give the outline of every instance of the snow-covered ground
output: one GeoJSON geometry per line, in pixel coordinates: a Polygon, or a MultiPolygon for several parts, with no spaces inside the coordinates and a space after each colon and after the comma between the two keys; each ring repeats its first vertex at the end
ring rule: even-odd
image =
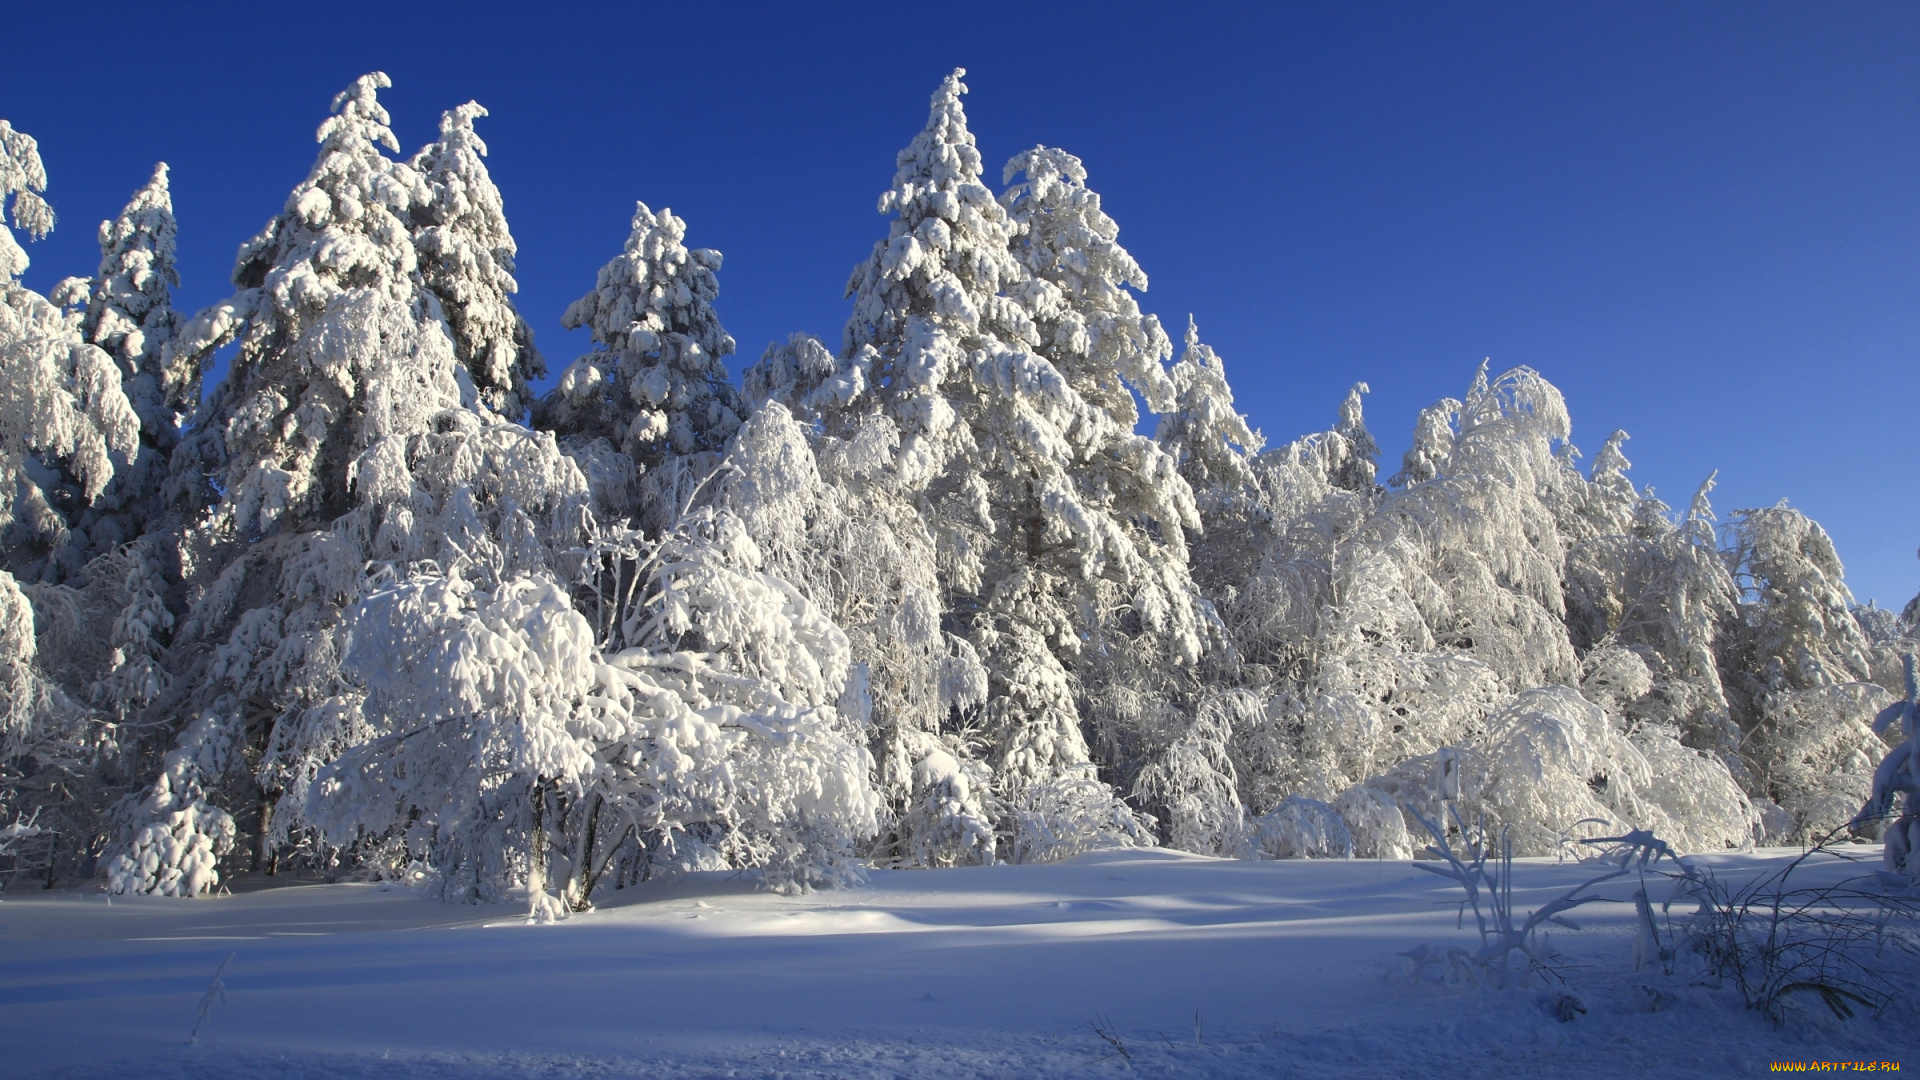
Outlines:
{"type": "MultiPolygon", "coordinates": [[[[865,888],[780,897],[728,874],[701,874],[629,890],[596,911],[555,925],[531,926],[512,908],[451,906],[374,884],[303,885],[200,901],[12,892],[0,905],[0,1074],[63,1077],[521,1077],[1432,1076],[1753,1075],[1777,1060],[1903,1060],[1920,1069],[1913,1016],[1840,1022],[1807,1013],[1777,1029],[1724,994],[1630,967],[1631,904],[1584,908],[1581,929],[1553,934],[1586,1013],[1565,1024],[1548,1016],[1534,992],[1481,992],[1393,976],[1400,952],[1422,942],[1466,944],[1471,932],[1456,929],[1458,889],[1397,861],[1228,861],[1154,850],[1092,854],[1061,865],[877,873],[865,888]],[[197,1045],[187,1044],[199,1002],[227,954],[224,1001],[214,1003],[197,1045]],[[1645,986],[1674,995],[1661,1009],[1645,986]]],[[[1525,859],[1517,863],[1516,905],[1527,910],[1592,875],[1592,867],[1525,859]]],[[[1792,851],[1705,858],[1721,876],[1739,879],[1779,865],[1792,851]]],[[[1823,857],[1805,871],[1810,880],[1835,880],[1866,868],[1823,857]]],[[[1631,884],[1602,892],[1626,900],[1631,884]]]]}

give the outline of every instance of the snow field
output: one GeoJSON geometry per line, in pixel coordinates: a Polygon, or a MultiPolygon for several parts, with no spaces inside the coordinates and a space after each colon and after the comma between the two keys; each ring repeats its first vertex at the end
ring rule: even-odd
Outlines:
{"type": "MultiPolygon", "coordinates": [[[[1578,915],[1582,930],[1553,932],[1586,1013],[1567,1024],[1550,1019],[1532,991],[1496,993],[1406,981],[1396,954],[1419,943],[1466,944],[1472,930],[1456,929],[1458,889],[1402,860],[1236,861],[1137,849],[1086,855],[1064,864],[875,873],[869,886],[781,897],[731,873],[697,873],[621,891],[597,910],[546,926],[526,926],[523,906],[456,906],[423,901],[401,888],[347,883],[263,889],[211,900],[13,893],[0,906],[0,1076],[514,1077],[1437,1076],[1752,1075],[1774,1060],[1919,1059],[1909,1025],[1865,1018],[1842,1024],[1805,1009],[1778,1030],[1730,996],[1630,967],[1632,905],[1593,904],[1578,915]],[[226,1000],[215,1005],[197,1046],[186,1044],[198,1001],[227,953],[226,1000]]],[[[1517,860],[1516,907],[1528,911],[1593,875],[1591,866],[1517,860]]],[[[1760,874],[1798,852],[1776,849],[1703,859],[1729,881],[1760,874]]],[[[1871,867],[1823,857],[1802,871],[1809,883],[1837,880],[1871,867]]],[[[1603,894],[1624,902],[1634,888],[1623,881],[1603,894]]]]}

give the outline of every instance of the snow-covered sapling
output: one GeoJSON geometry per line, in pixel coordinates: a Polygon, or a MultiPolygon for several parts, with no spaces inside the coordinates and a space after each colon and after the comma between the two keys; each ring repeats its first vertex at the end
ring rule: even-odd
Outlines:
{"type": "Polygon", "coordinates": [[[1450,803],[1448,808],[1467,848],[1463,855],[1455,852],[1445,827],[1415,810],[1413,815],[1435,840],[1428,852],[1446,861],[1444,867],[1415,862],[1415,867],[1455,881],[1466,892],[1462,910],[1472,907],[1481,944],[1475,951],[1453,947],[1443,951],[1424,944],[1401,955],[1409,959],[1411,973],[1417,980],[1429,966],[1439,967],[1446,975],[1489,988],[1505,988],[1532,974],[1558,977],[1551,965],[1552,956],[1537,933],[1546,922],[1578,931],[1579,925],[1566,918],[1563,913],[1603,898],[1588,891],[1628,873],[1626,863],[1591,879],[1522,918],[1516,918],[1513,907],[1511,842],[1504,827],[1496,846],[1482,829],[1469,830],[1450,803]],[[1516,972],[1511,963],[1515,951],[1526,957],[1526,968],[1516,972]]]}

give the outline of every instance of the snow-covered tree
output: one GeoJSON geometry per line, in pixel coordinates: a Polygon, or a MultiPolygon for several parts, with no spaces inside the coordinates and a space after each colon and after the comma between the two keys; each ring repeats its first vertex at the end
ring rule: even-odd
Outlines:
{"type": "MultiPolygon", "coordinates": [[[[13,227],[24,230],[31,239],[40,239],[53,230],[55,217],[44,196],[48,181],[35,139],[13,128],[9,122],[0,119],[0,209],[10,210],[13,227]]],[[[31,262],[6,225],[4,215],[0,215],[0,279],[13,284],[26,270],[31,262]]]]}
{"type": "Polygon", "coordinates": [[[0,570],[0,820],[7,821],[8,841],[0,855],[0,875],[30,868],[50,886],[84,860],[107,803],[94,779],[103,757],[110,758],[114,747],[81,703],[66,694],[58,681],[44,674],[34,607],[12,576],[0,570]]]}
{"type": "Polygon", "coordinates": [[[382,153],[399,149],[376,91],[391,85],[384,73],[365,75],[335,98],[333,114],[319,129],[320,154],[311,171],[261,233],[243,246],[233,276],[238,293],[198,315],[182,336],[176,352],[203,370],[216,347],[239,341],[231,373],[207,402],[173,460],[189,487],[185,495],[219,503],[220,521],[242,537],[306,528],[332,521],[354,505],[354,475],[361,457],[387,436],[424,430],[435,413],[462,405],[453,347],[430,294],[421,286],[410,221],[413,208],[433,197],[419,171],[382,153]]]}
{"type": "MultiPolygon", "coordinates": [[[[46,346],[92,365],[96,386],[111,381],[128,400],[120,420],[137,440],[114,465],[112,479],[89,500],[85,483],[60,467],[37,469],[65,523],[53,546],[22,543],[8,553],[18,559],[47,554],[25,591],[33,600],[43,692],[36,700],[37,731],[7,782],[14,803],[40,823],[37,854],[49,882],[83,869],[113,829],[108,812],[143,779],[134,772],[148,755],[153,728],[136,722],[170,682],[162,660],[173,618],[163,597],[169,588],[158,543],[136,540],[162,515],[161,490],[183,403],[170,398],[163,353],[179,322],[169,303],[173,269],[174,227],[163,164],[117,219],[101,223],[101,271],[91,282],[73,278],[61,284],[62,298],[87,304],[74,323],[46,346]],[[77,349],[81,338],[94,348],[77,349]]],[[[51,315],[16,287],[12,299],[51,315]]]]}
{"type": "MultiPolygon", "coordinates": [[[[1193,494],[1203,528],[1189,538],[1190,572],[1202,596],[1221,612],[1231,605],[1272,543],[1273,518],[1258,496],[1252,461],[1264,445],[1264,439],[1235,408],[1223,361],[1213,349],[1201,341],[1196,325],[1190,316],[1182,355],[1169,374],[1177,390],[1173,407],[1159,414],[1156,441],[1175,462],[1193,494]]],[[[1229,669],[1209,671],[1210,679],[1233,678],[1228,672],[1239,657],[1232,648],[1212,651],[1209,666],[1229,669]]]]}
{"type": "Polygon", "coordinates": [[[624,252],[601,267],[595,289],[573,303],[562,318],[565,328],[589,327],[597,350],[574,361],[534,411],[535,426],[559,434],[593,480],[603,514],[635,518],[651,533],[667,528],[700,483],[712,474],[746,410],[723,365],[736,346],[714,311],[722,254],[710,249],[689,249],[683,244],[687,224],[665,208],[657,215],[640,202],[624,252]]]}
{"type": "Polygon", "coordinates": [[[1733,722],[1716,655],[1719,642],[1734,614],[1735,590],[1717,546],[1709,497],[1715,477],[1705,480],[1685,512],[1675,520],[1657,499],[1637,492],[1625,474],[1628,463],[1619,449],[1626,433],[1617,431],[1596,458],[1583,512],[1591,528],[1588,535],[1569,546],[1565,573],[1570,641],[1581,655],[1581,687],[1591,700],[1628,719],[1676,727],[1689,746],[1713,752],[1741,778],[1749,773],[1738,752],[1742,737],[1733,722]]]}
{"type": "Polygon", "coordinates": [[[278,849],[293,837],[307,786],[346,738],[329,703],[341,693],[341,614],[378,581],[381,566],[471,567],[473,573],[508,581],[549,569],[556,551],[586,538],[585,481],[550,438],[465,407],[472,401],[436,299],[420,283],[408,221],[431,192],[415,169],[380,152],[396,148],[375,92],[388,81],[376,72],[337,96],[314,169],[258,238],[243,247],[234,277],[242,291],[196,318],[174,350],[191,373],[226,340],[240,343],[232,369],[173,456],[179,495],[214,504],[204,524],[182,534],[196,602],[176,627],[167,659],[177,678],[155,706],[182,731],[146,810],[127,823],[131,842],[115,887],[148,891],[171,879],[166,859],[208,847],[181,835],[162,844],[155,832],[207,825],[213,849],[235,830],[252,838],[255,866],[271,870],[278,849]],[[228,813],[227,824],[195,807],[228,813]]]}
{"type": "Polygon", "coordinates": [[[1162,412],[1176,405],[1176,387],[1163,365],[1172,349],[1156,318],[1141,313],[1132,291],[1146,289],[1148,278],[1117,240],[1118,226],[1106,215],[1079,159],[1063,151],[1041,147],[1013,157],[1005,167],[1006,180],[1023,177],[1000,197],[1017,232],[1013,249],[1030,276],[1018,289],[1039,338],[1035,351],[1064,382],[1074,419],[1059,428],[1059,446],[1034,438],[1052,418],[1025,393],[993,406],[974,424],[988,433],[981,445],[1013,459],[1012,477],[995,486],[1016,496],[1000,514],[1001,529],[1024,528],[1028,534],[1016,548],[1034,572],[1054,579],[1048,591],[1063,607],[1061,622],[1076,608],[1086,646],[1064,651],[1109,778],[1122,788],[1187,725],[1165,723],[1170,711],[1192,698],[1190,670],[1200,654],[1205,617],[1187,570],[1186,534],[1202,524],[1176,460],[1152,440],[1134,432],[1139,420],[1134,393],[1162,412]]]}
{"type": "Polygon", "coordinates": [[[1493,834],[1508,828],[1516,854],[1555,854],[1566,839],[1610,834],[1621,827],[1646,828],[1684,850],[1722,850],[1751,844],[1752,806],[1718,758],[1680,746],[1669,728],[1650,727],[1629,733],[1619,721],[1566,686],[1545,686],[1515,695],[1486,719],[1483,732],[1469,743],[1404,761],[1361,785],[1435,821],[1448,801],[1470,827],[1482,821],[1493,834]]]}
{"type": "Polygon", "coordinates": [[[1191,663],[1201,648],[1181,529],[1199,525],[1173,460],[1134,433],[1130,385],[1164,403],[1172,399],[1164,337],[1125,290],[1145,283],[1072,156],[1042,148],[1013,160],[1008,174],[1028,177],[997,202],[982,181],[980,156],[959,101],[964,88],[956,71],[934,95],[927,126],[901,154],[893,187],[879,203],[893,218],[888,234],[848,282],[854,306],[835,378],[866,389],[822,418],[826,433],[852,440],[866,416],[884,416],[898,431],[892,467],[902,491],[919,501],[932,535],[950,620],[979,652],[990,675],[982,732],[1011,815],[1006,853],[1042,858],[1110,838],[1130,843],[1135,827],[1096,778],[1078,700],[1093,647],[1151,636],[1162,644],[1156,660],[1191,663]]]}
{"type": "Polygon", "coordinates": [[[139,449],[129,468],[123,469],[84,519],[91,551],[104,552],[118,543],[140,537],[165,511],[163,494],[172,450],[178,441],[182,420],[197,408],[190,381],[178,378],[179,368],[168,366],[168,351],[185,321],[171,306],[171,288],[179,284],[175,260],[177,229],[172,209],[167,166],[161,163],[116,219],[102,222],[98,233],[102,256],[98,271],[90,283],[81,328],[86,339],[106,352],[119,368],[123,389],[140,421],[139,449]]]}
{"type": "Polygon", "coordinates": [[[1134,794],[1165,815],[1163,830],[1170,847],[1199,853],[1232,856],[1245,854],[1248,822],[1239,791],[1240,783],[1231,751],[1235,726],[1245,728],[1259,719],[1264,706],[1257,696],[1245,690],[1233,690],[1207,697],[1195,711],[1194,719],[1135,777],[1134,794]]]}
{"type": "Polygon", "coordinates": [[[1730,529],[1732,544],[1725,557],[1742,592],[1736,620],[1720,644],[1728,697],[1745,738],[1744,755],[1753,772],[1751,793],[1779,804],[1792,818],[1791,838],[1801,840],[1843,826],[1871,793],[1874,767],[1887,748],[1872,730],[1873,719],[1895,696],[1870,681],[1869,645],[1851,611],[1852,598],[1843,581],[1843,570],[1829,537],[1819,525],[1783,502],[1771,508],[1736,511],[1730,529]]]}
{"type": "Polygon", "coordinates": [[[1364,421],[1362,395],[1371,392],[1368,384],[1360,381],[1351,388],[1339,411],[1339,421],[1330,434],[1339,439],[1340,452],[1330,464],[1333,472],[1329,479],[1338,487],[1361,493],[1370,493],[1375,487],[1379,449],[1364,421]]]}
{"type": "MultiPolygon", "coordinates": [[[[122,389],[120,373],[108,356],[83,338],[80,314],[64,311],[17,281],[29,262],[0,214],[0,366],[8,374],[0,383],[0,494],[0,540],[9,570],[28,579],[56,579],[77,569],[89,550],[85,541],[74,545],[73,528],[138,449],[140,421],[122,389]]],[[[10,208],[13,224],[37,240],[53,227],[53,213],[40,194],[48,182],[35,140],[0,120],[0,211],[10,208]]]]}
{"type": "Polygon", "coordinates": [[[1003,168],[1003,182],[1009,185],[999,198],[1015,231],[1014,252],[1030,275],[1016,290],[1031,316],[1042,352],[1098,415],[1124,424],[1129,431],[1140,419],[1133,395],[1137,391],[1153,411],[1164,412],[1174,406],[1176,387],[1163,365],[1172,350],[1156,316],[1142,314],[1132,290],[1144,292],[1149,285],[1145,273],[1117,240],[1118,226],[1102,209],[1099,195],[1086,186],[1087,173],[1080,159],[1065,151],[1041,146],[1012,157],[1003,168]]]}
{"type": "Polygon", "coordinates": [[[1156,439],[1177,462],[1181,474],[1198,498],[1203,514],[1215,509],[1227,494],[1253,482],[1246,459],[1262,450],[1264,439],[1235,408],[1223,361],[1213,349],[1201,342],[1197,326],[1190,317],[1183,353],[1169,375],[1176,389],[1172,409],[1161,412],[1156,439]]]}
{"type": "Polygon", "coordinates": [[[980,706],[987,676],[971,644],[941,628],[941,601],[930,533],[886,466],[897,429],[875,416],[850,440],[822,434],[814,441],[774,393],[801,404],[824,401],[817,375],[832,369],[832,358],[818,342],[800,335],[747,372],[750,395],[766,397],[738,434],[717,499],[739,517],[766,559],[766,568],[796,585],[848,634],[854,681],[865,684],[871,749],[889,817],[870,854],[885,864],[946,865],[995,859],[995,793],[981,744],[953,719],[980,706]]]}
{"type": "Polygon", "coordinates": [[[1857,836],[1883,836],[1883,860],[1888,871],[1920,877],[1920,804],[1920,744],[1920,667],[1911,651],[1904,657],[1904,698],[1888,706],[1875,718],[1874,730],[1892,733],[1899,740],[1876,768],[1869,797],[1850,823],[1857,836]]]}
{"type": "Polygon", "coordinates": [[[1252,489],[1271,538],[1254,571],[1220,595],[1221,614],[1240,663],[1231,676],[1267,697],[1238,723],[1229,749],[1249,819],[1246,842],[1271,854],[1338,852],[1340,835],[1326,815],[1337,814],[1356,852],[1410,852],[1409,811],[1437,819],[1440,797],[1512,830],[1521,849],[1546,853],[1564,836],[1624,825],[1653,828],[1690,848],[1717,849],[1750,842],[1756,811],[1721,758],[1682,744],[1682,721],[1709,724],[1718,683],[1712,660],[1720,577],[1704,496],[1679,525],[1631,488],[1616,438],[1603,450],[1595,482],[1570,468],[1569,424],[1559,392],[1525,367],[1491,379],[1482,368],[1463,402],[1443,401],[1422,415],[1416,455],[1393,493],[1361,482],[1353,447],[1366,444],[1355,388],[1335,428],[1261,455],[1251,463],[1252,489]]]}
{"type": "Polygon", "coordinates": [[[516,245],[507,226],[501,197],[483,161],[488,149],[473,129],[473,121],[488,112],[476,103],[470,102],[442,114],[439,138],[416,154],[411,163],[428,187],[429,196],[411,207],[414,239],[422,282],[439,300],[453,340],[457,360],[466,371],[483,404],[509,420],[521,421],[534,401],[528,384],[546,374],[543,358],[534,346],[531,332],[510,299],[519,287],[513,276],[516,245]]]}
{"type": "Polygon", "coordinates": [[[1446,609],[1430,620],[1437,639],[1464,649],[1490,666],[1514,690],[1569,680],[1577,662],[1565,634],[1562,572],[1566,552],[1557,517],[1571,490],[1583,482],[1558,453],[1571,431],[1562,394],[1536,372],[1522,366],[1489,380],[1483,363],[1460,411],[1451,450],[1435,481],[1415,486],[1383,505],[1380,527],[1408,535],[1426,551],[1431,578],[1446,609]]]}

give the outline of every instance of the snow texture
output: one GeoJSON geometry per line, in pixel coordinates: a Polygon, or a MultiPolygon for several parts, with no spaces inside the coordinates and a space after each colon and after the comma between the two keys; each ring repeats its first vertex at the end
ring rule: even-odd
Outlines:
{"type": "MultiPolygon", "coordinates": [[[[35,892],[1,904],[0,1021],[9,1032],[8,1072],[35,1077],[225,1077],[1112,1076],[1116,1071],[1166,1077],[1453,1075],[1568,1078],[1672,1071],[1711,1077],[1754,1075],[1776,1060],[1915,1061],[1920,1045],[1896,1017],[1836,1022],[1816,1002],[1776,1027],[1733,995],[1632,965],[1637,913],[1625,895],[1580,909],[1578,932],[1553,926],[1548,943],[1571,968],[1570,992],[1585,1011],[1557,1020],[1545,995],[1408,981],[1400,954],[1419,943],[1476,949],[1479,939],[1457,920],[1458,887],[1399,860],[1246,862],[1137,850],[1094,854],[1056,865],[878,872],[869,887],[792,897],[763,892],[725,872],[696,872],[621,890],[613,902],[558,926],[526,926],[519,905],[467,908],[423,902],[398,885],[336,884],[246,892],[212,902],[35,892]],[[224,990],[190,1047],[196,1007],[227,955],[224,990]]],[[[1511,887],[1517,918],[1596,875],[1589,865],[1518,859],[1511,887]]],[[[1798,853],[1775,851],[1704,858],[1717,874],[1737,883],[1764,874],[1798,853]]],[[[1803,872],[1824,883],[1862,872],[1860,866],[1826,856],[1803,872]]]]}

